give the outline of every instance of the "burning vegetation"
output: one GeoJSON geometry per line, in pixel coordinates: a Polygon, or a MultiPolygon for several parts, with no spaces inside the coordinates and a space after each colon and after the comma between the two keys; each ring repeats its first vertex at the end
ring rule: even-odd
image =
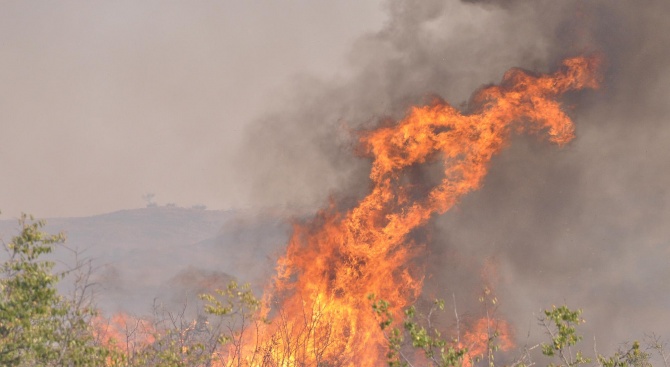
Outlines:
{"type": "MultiPolygon", "coordinates": [[[[119,314],[106,320],[87,309],[73,314],[92,331],[87,340],[98,359],[110,365],[156,365],[168,361],[181,365],[238,366],[374,366],[412,360],[428,363],[439,355],[443,364],[469,366],[479,359],[491,358],[494,348],[506,350],[513,348],[512,331],[509,323],[489,315],[459,326],[446,341],[414,322],[416,311],[411,305],[421,293],[424,276],[416,260],[424,247],[413,235],[435,215],[444,213],[454,206],[462,196],[480,187],[492,158],[507,145],[512,134],[525,132],[544,136],[561,147],[575,137],[572,121],[561,108],[560,97],[566,92],[588,88],[599,88],[599,56],[581,56],[564,60],[559,70],[551,74],[534,74],[518,69],[508,71],[499,85],[485,87],[473,94],[468,111],[461,111],[440,100],[426,106],[413,107],[401,121],[360,133],[361,152],[372,161],[370,192],[349,210],[339,211],[334,203],[309,221],[295,225],[286,253],[278,262],[276,275],[260,301],[256,299],[250,289],[233,283],[216,295],[205,295],[206,311],[214,320],[188,321],[184,314],[157,310],[151,321],[119,314]],[[441,164],[442,177],[434,183],[418,182],[411,177],[412,167],[441,164]],[[424,354],[401,355],[401,333],[396,327],[401,325],[410,335],[413,346],[424,348],[424,354]],[[404,311],[405,319],[402,324],[392,320],[404,311]]],[[[29,231],[19,243],[40,240],[35,236],[38,226],[23,225],[29,231]]],[[[483,298],[492,298],[491,287],[487,286],[483,298]]]]}
{"type": "MultiPolygon", "coordinates": [[[[324,361],[343,366],[372,366],[384,364],[385,339],[376,319],[371,316],[367,296],[371,294],[389,302],[393,315],[411,304],[421,291],[423,275],[419,269],[410,266],[410,262],[421,250],[421,246],[412,240],[411,233],[426,223],[433,215],[444,213],[456,204],[460,197],[478,188],[485,177],[491,159],[505,147],[512,133],[526,132],[547,135],[549,141],[562,146],[575,137],[573,123],[562,109],[558,98],[567,91],[598,87],[600,58],[592,56],[566,59],[556,73],[536,76],[519,69],[508,70],[500,85],[485,87],[473,95],[469,112],[464,113],[442,101],[424,107],[413,107],[404,119],[392,125],[361,133],[360,141],[366,156],[372,159],[371,192],[347,212],[339,212],[333,207],[322,211],[310,222],[296,225],[285,256],[279,260],[277,277],[264,296],[264,314],[271,322],[247,334],[241,346],[242,365],[256,366],[269,365],[277,366],[318,365],[324,361]],[[408,182],[408,171],[411,167],[438,161],[443,164],[443,178],[434,188],[408,182]]],[[[477,323],[468,334],[475,343],[480,338],[482,323],[477,323]]]]}

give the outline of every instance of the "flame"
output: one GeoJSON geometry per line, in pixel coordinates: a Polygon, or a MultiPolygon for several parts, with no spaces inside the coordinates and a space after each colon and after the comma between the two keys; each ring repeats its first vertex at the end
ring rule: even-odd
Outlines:
{"type": "MultiPolygon", "coordinates": [[[[429,106],[411,107],[405,118],[394,125],[362,133],[360,140],[364,152],[372,158],[371,191],[353,208],[341,214],[332,206],[318,213],[311,222],[295,226],[286,254],[278,261],[278,272],[272,288],[263,297],[268,307],[264,313],[273,321],[244,338],[235,364],[254,366],[316,366],[325,361],[331,365],[352,366],[375,366],[384,363],[384,337],[370,310],[366,295],[373,294],[390,302],[397,312],[416,298],[422,287],[423,274],[409,267],[409,261],[419,253],[420,247],[414,245],[408,235],[435,215],[443,213],[455,205],[460,197],[480,187],[492,157],[505,147],[512,132],[547,133],[548,140],[561,146],[574,138],[574,127],[571,120],[562,110],[557,98],[566,91],[599,87],[599,57],[576,57],[565,60],[561,69],[553,74],[533,75],[519,69],[508,70],[500,84],[483,88],[472,96],[471,112],[465,114],[441,100],[429,106]],[[444,168],[442,180],[430,189],[407,183],[407,168],[430,162],[441,162],[444,168]]],[[[488,341],[491,320],[479,320],[463,341],[470,345],[472,357],[479,353],[484,335],[488,341]]],[[[509,336],[507,323],[498,322],[499,334],[509,336]]]]}
{"type": "Polygon", "coordinates": [[[492,351],[494,344],[499,350],[508,351],[514,347],[512,329],[508,322],[504,320],[489,318],[485,317],[476,321],[464,335],[457,345],[460,348],[467,348],[467,352],[463,360],[462,367],[471,367],[477,361],[488,357],[488,353],[492,351]]]}
{"type": "Polygon", "coordinates": [[[122,313],[117,313],[109,318],[101,316],[96,316],[92,321],[93,330],[95,339],[102,345],[116,351],[128,356],[153,343],[154,343],[156,333],[153,327],[149,321],[122,313]]]}

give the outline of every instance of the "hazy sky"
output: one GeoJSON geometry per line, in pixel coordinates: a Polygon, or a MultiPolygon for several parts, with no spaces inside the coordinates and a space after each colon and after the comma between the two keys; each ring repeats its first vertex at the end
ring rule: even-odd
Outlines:
{"type": "Polygon", "coordinates": [[[212,209],[252,205],[238,192],[245,184],[237,175],[233,160],[243,158],[235,154],[246,124],[279,104],[279,98],[291,80],[303,74],[332,79],[341,72],[352,42],[362,34],[379,29],[385,17],[378,1],[342,1],[318,2],[303,0],[260,1],[219,0],[215,1],[7,1],[0,3],[0,199],[1,218],[16,217],[22,210],[40,217],[89,215],[145,205],[141,195],[154,192],[159,205],[172,202],[182,206],[205,204],[212,209]]]}

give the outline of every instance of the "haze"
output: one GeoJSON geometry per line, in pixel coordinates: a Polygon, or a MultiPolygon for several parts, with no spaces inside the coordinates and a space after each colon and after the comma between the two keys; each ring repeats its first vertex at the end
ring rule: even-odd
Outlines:
{"type": "Polygon", "coordinates": [[[156,202],[189,206],[200,204],[222,209],[251,206],[233,164],[241,137],[245,124],[277,105],[277,98],[295,76],[306,74],[330,78],[339,73],[350,45],[360,34],[378,29],[384,17],[377,1],[318,2],[293,0],[277,2],[217,1],[182,2],[178,1],[15,1],[0,3],[0,172],[3,178],[0,187],[0,218],[13,218],[23,211],[42,217],[91,215],[121,209],[145,206],[142,195],[154,192],[156,202]]]}

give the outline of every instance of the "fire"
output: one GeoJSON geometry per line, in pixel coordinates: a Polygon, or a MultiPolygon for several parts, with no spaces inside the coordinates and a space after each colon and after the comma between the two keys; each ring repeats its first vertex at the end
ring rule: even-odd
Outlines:
{"type": "Polygon", "coordinates": [[[92,324],[95,338],[100,344],[122,353],[124,355],[129,356],[154,342],[156,333],[153,327],[149,321],[138,318],[122,313],[117,313],[108,319],[102,316],[97,316],[92,320],[92,324]]]}
{"type": "MultiPolygon", "coordinates": [[[[472,98],[470,112],[465,114],[441,100],[429,106],[413,107],[398,124],[362,133],[360,140],[364,152],[372,158],[371,191],[353,208],[341,214],[332,206],[319,213],[311,222],[295,226],[286,254],[278,262],[278,272],[273,285],[263,298],[270,308],[264,311],[271,321],[243,339],[235,364],[255,366],[317,366],[327,361],[330,365],[353,366],[374,366],[384,364],[384,337],[371,313],[366,295],[373,294],[390,302],[397,312],[416,298],[422,287],[423,275],[407,263],[421,251],[409,237],[411,232],[425,224],[433,215],[443,213],[455,205],[460,197],[480,187],[492,158],[506,146],[512,132],[547,133],[548,140],[561,146],[574,138],[574,127],[571,120],[562,110],[557,98],[567,91],[599,87],[599,57],[576,57],[565,60],[561,69],[553,74],[533,75],[519,69],[508,70],[500,84],[479,90],[472,98]],[[443,163],[443,178],[433,188],[407,184],[407,168],[434,161],[443,163]]],[[[476,323],[464,340],[472,345],[471,355],[475,355],[491,325],[486,320],[476,323]]],[[[507,329],[507,324],[498,322],[498,330],[507,329]]],[[[507,330],[500,335],[510,335],[507,330]]]]}
{"type": "Polygon", "coordinates": [[[462,339],[458,344],[458,348],[467,348],[467,352],[463,362],[462,367],[471,367],[477,360],[486,359],[488,354],[494,345],[501,350],[506,351],[514,347],[512,336],[511,326],[504,320],[488,318],[489,317],[480,319],[471,326],[469,331],[466,331],[462,339]]]}

